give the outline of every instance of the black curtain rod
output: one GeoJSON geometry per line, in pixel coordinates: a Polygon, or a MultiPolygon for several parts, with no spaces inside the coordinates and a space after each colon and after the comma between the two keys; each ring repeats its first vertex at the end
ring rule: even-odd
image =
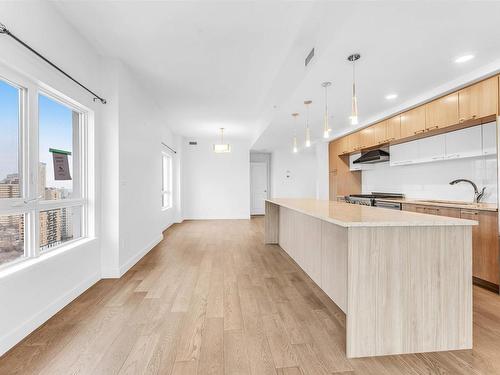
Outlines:
{"type": "Polygon", "coordinates": [[[161,142],[162,145],[166,147],[174,153],[178,153],[176,151],[169,146],[163,142],[161,142]]]}
{"type": "Polygon", "coordinates": [[[38,52],[31,47],[27,44],[18,38],[8,30],[4,24],[0,23],[0,34],[4,34],[12,38],[33,53],[50,65],[61,73],[68,78],[94,96],[93,101],[99,100],[103,104],[107,103],[106,99],[103,98],[98,95],[75,79],[60,68],[38,52]]]}

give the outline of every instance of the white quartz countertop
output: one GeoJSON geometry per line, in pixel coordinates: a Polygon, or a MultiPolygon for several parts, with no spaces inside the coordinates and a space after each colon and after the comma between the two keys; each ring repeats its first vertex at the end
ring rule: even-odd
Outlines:
{"type": "Polygon", "coordinates": [[[272,198],[267,200],[268,202],[297,211],[310,216],[344,227],[362,227],[385,226],[459,226],[477,225],[477,221],[433,215],[366,206],[333,201],[310,199],[286,198],[272,198]]]}

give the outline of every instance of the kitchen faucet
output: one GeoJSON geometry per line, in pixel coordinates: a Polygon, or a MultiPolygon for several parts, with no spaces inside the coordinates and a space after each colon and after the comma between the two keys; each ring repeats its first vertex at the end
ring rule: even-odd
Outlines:
{"type": "Polygon", "coordinates": [[[452,185],[456,184],[460,182],[465,182],[469,183],[473,186],[474,190],[474,203],[479,203],[483,196],[486,188],[484,186],[481,190],[481,192],[480,193],[475,183],[469,180],[465,179],[457,179],[452,181],[448,184],[452,185]]]}

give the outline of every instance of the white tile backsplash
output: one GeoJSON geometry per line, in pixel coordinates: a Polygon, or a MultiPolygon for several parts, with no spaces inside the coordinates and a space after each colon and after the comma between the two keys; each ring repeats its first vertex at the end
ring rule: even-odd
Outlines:
{"type": "Polygon", "coordinates": [[[374,164],[370,170],[362,171],[362,193],[368,193],[376,191],[383,192],[403,193],[407,198],[418,199],[433,199],[467,201],[473,201],[473,187],[466,183],[461,183],[454,185],[449,185],[450,181],[460,178],[472,180],[479,188],[486,187],[483,202],[497,203],[497,164],[496,155],[471,158],[450,160],[419,164],[389,167],[389,163],[374,164]]]}

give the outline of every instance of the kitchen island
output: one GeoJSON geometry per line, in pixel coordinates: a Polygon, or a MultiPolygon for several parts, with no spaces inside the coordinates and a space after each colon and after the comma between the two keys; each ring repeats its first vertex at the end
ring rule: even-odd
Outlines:
{"type": "Polygon", "coordinates": [[[266,243],[279,245],[339,307],[346,315],[346,355],[351,358],[382,355],[468,349],[472,349],[472,225],[477,225],[476,221],[385,209],[337,202],[308,199],[276,199],[266,200],[265,233],[266,243]]]}

